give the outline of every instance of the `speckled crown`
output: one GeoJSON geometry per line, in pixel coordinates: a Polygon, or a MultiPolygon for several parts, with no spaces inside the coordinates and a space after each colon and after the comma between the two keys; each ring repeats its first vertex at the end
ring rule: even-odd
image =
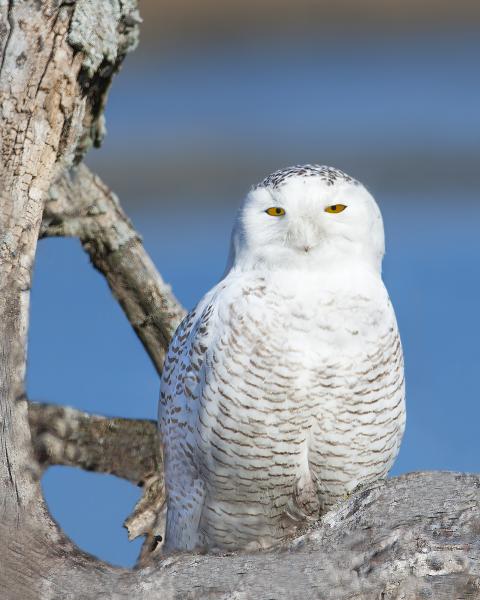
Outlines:
{"type": "Polygon", "coordinates": [[[279,187],[286,182],[289,178],[297,176],[308,177],[320,177],[329,187],[340,181],[358,185],[357,181],[339,169],[324,165],[317,165],[307,164],[305,165],[297,165],[278,170],[269,175],[253,187],[253,189],[264,188],[269,187],[275,189],[279,187]]]}

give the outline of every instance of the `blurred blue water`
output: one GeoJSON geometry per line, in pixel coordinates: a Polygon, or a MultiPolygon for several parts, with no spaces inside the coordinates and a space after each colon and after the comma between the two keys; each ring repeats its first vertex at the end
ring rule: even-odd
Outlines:
{"type": "Polygon", "coordinates": [[[337,30],[300,39],[251,40],[212,47],[195,55],[178,53],[174,59],[142,63],[134,56],[128,59],[127,68],[114,82],[111,101],[107,109],[109,135],[105,144],[105,152],[128,150],[138,141],[163,159],[180,152],[189,153],[192,147],[207,152],[228,151],[235,147],[248,148],[255,154],[278,152],[278,144],[283,151],[294,150],[297,162],[312,160],[312,150],[328,163],[328,153],[339,149],[346,153],[369,150],[404,151],[427,151],[437,154],[454,155],[457,150],[480,150],[479,78],[474,76],[480,51],[480,37],[477,31],[412,32],[384,35],[337,30]],[[126,119],[125,107],[136,106],[126,119]]]}
{"type": "MultiPolygon", "coordinates": [[[[480,470],[478,363],[479,312],[480,206],[477,189],[458,182],[456,156],[480,155],[480,79],[475,75],[480,47],[479,35],[453,33],[367,37],[339,32],[314,39],[225,46],[143,64],[133,57],[113,87],[108,110],[109,136],[99,156],[126,154],[133,166],[146,157],[160,165],[174,154],[201,152],[200,159],[210,153],[214,163],[236,146],[242,149],[235,156],[274,155],[281,163],[326,160],[335,151],[362,159],[371,148],[379,155],[390,152],[443,154],[451,158],[448,190],[435,181],[415,194],[414,173],[397,166],[409,195],[400,195],[384,181],[381,202],[388,236],[384,275],[397,312],[404,345],[407,371],[408,421],[404,443],[393,473],[425,469],[480,470]]],[[[92,412],[131,417],[155,418],[159,383],[155,371],[101,276],[92,269],[76,240],[41,240],[33,284],[28,377],[28,392],[33,399],[71,405],[92,412]]],[[[158,181],[158,195],[135,212],[134,197],[123,196],[114,179],[109,182],[134,209],[131,215],[154,261],[181,301],[189,308],[220,278],[224,268],[237,196],[215,197],[215,180],[209,197],[180,197],[189,175],[189,163],[179,163],[178,193],[164,203],[161,177],[158,181]]],[[[53,514],[79,546],[116,564],[133,564],[139,543],[129,544],[120,524],[138,497],[138,490],[117,479],[55,467],[44,478],[45,495],[53,514]]],[[[241,172],[242,164],[235,162],[230,169],[241,172]]],[[[126,175],[136,182],[134,166],[126,175]]],[[[412,165],[419,172],[423,164],[412,165]]],[[[254,182],[245,180],[244,189],[254,182]]]]}

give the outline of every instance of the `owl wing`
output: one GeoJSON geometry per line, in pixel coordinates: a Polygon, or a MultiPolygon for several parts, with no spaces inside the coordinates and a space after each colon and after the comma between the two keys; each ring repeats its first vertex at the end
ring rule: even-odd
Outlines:
{"type": "Polygon", "coordinates": [[[212,315],[214,311],[214,296],[210,293],[195,309],[191,311],[179,326],[169,347],[162,374],[158,421],[164,452],[164,469],[167,494],[167,508],[166,531],[164,549],[169,550],[191,550],[203,544],[198,531],[199,523],[205,497],[204,483],[198,472],[195,437],[196,423],[205,375],[207,344],[212,328],[212,315]]]}

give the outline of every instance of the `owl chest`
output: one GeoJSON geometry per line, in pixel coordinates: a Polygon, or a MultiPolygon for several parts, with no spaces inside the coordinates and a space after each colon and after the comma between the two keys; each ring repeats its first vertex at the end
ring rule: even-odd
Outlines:
{"type": "Polygon", "coordinates": [[[352,406],[358,390],[366,383],[361,381],[371,356],[377,355],[382,361],[385,356],[381,346],[391,334],[392,324],[386,315],[371,302],[349,299],[340,302],[331,295],[313,301],[300,301],[294,295],[290,297],[267,296],[258,301],[231,304],[222,328],[223,335],[217,339],[211,348],[200,416],[204,437],[216,436],[222,447],[232,444],[262,444],[267,447],[304,443],[320,417],[324,419],[326,427],[332,429],[337,423],[337,416],[352,406]]]}

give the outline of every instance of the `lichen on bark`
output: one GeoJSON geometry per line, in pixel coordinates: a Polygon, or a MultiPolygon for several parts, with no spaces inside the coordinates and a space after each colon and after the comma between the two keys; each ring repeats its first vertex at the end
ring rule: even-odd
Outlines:
{"type": "Polygon", "coordinates": [[[118,70],[126,54],[136,48],[139,38],[138,26],[141,21],[136,0],[76,0],[68,36],[70,46],[82,54],[82,66],[79,76],[79,82],[87,100],[84,122],[84,132],[76,150],[75,161],[79,162],[91,146],[100,146],[106,132],[104,116],[104,110],[112,77],[118,70]]]}

